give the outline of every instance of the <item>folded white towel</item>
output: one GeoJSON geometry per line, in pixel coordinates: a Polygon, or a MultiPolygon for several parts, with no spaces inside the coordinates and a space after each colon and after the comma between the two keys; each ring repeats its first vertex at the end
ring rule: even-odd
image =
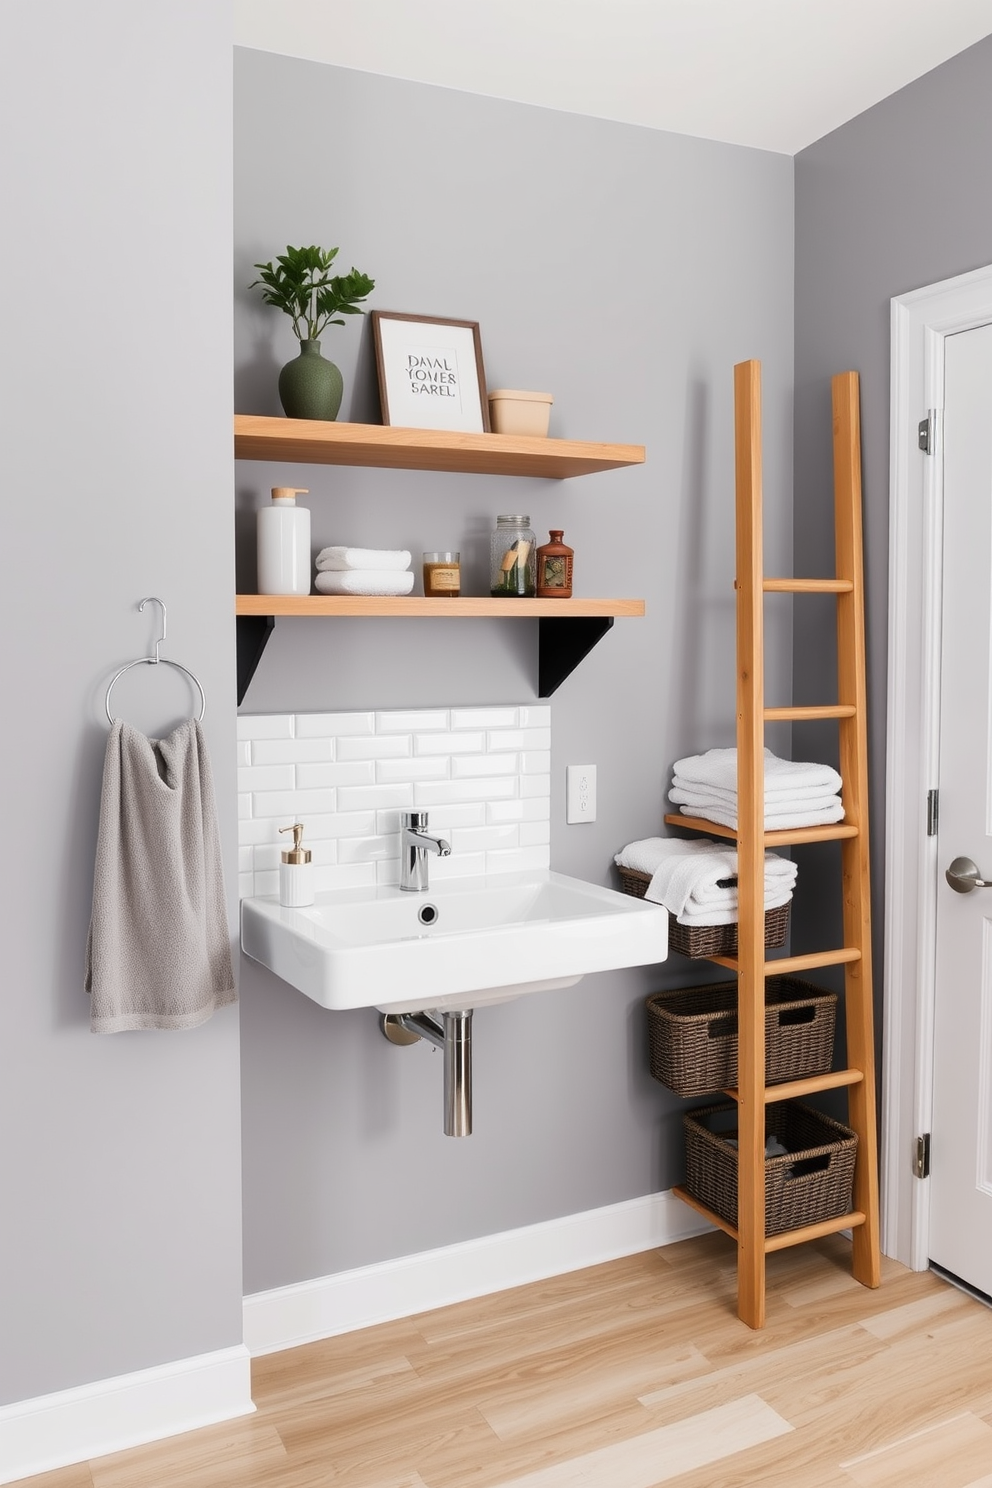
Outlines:
{"type": "Polygon", "coordinates": [[[320,571],[315,578],[315,586],[319,593],[338,595],[360,595],[401,596],[411,593],[415,576],[411,571],[403,572],[397,569],[376,570],[320,571]]]}
{"type": "Polygon", "coordinates": [[[405,570],[409,568],[412,554],[406,550],[376,550],[338,545],[321,548],[314,563],[318,571],[381,570],[405,570]]]}
{"type": "MultiPolygon", "coordinates": [[[[776,822],[782,826],[799,812],[805,814],[836,808],[841,799],[836,794],[825,793],[800,796],[793,800],[783,801],[777,798],[765,798],[765,821],[768,826],[776,822]]],[[[725,814],[737,815],[737,794],[714,790],[710,791],[698,787],[682,788],[677,779],[669,793],[669,800],[681,806],[689,806],[696,815],[713,807],[725,814]]]]}
{"type": "MultiPolygon", "coordinates": [[[[815,803],[824,804],[837,798],[837,792],[833,790],[778,790],[765,788],[765,809],[777,811],[787,809],[795,804],[808,805],[815,803]]],[[[676,774],[673,778],[673,790],[681,790],[686,797],[702,797],[715,803],[731,806],[737,803],[737,791],[703,785],[676,774]]],[[[675,799],[673,794],[669,799],[675,799]]]]}
{"type": "MultiPolygon", "coordinates": [[[[836,797],[832,805],[810,810],[798,805],[795,809],[787,813],[766,815],[764,823],[765,830],[772,831],[832,824],[843,820],[845,814],[843,802],[836,797]]],[[[688,816],[700,818],[737,830],[737,809],[727,810],[719,806],[711,805],[701,808],[680,805],[680,813],[688,816]]]]}
{"type": "MultiPolygon", "coordinates": [[[[662,904],[684,925],[717,925],[737,923],[739,911],[737,883],[738,854],[709,839],[650,838],[629,844],[614,858],[618,865],[653,875],[644,897],[662,904]]],[[[796,882],[796,864],[768,851],[764,865],[764,908],[768,910],[789,902],[796,882]]]]}
{"type": "MultiPolygon", "coordinates": [[[[810,762],[786,761],[777,757],[765,748],[764,755],[765,791],[796,790],[818,794],[841,791],[842,783],[840,775],[829,766],[810,762]]],[[[702,754],[683,758],[674,762],[673,773],[680,778],[682,784],[693,782],[701,786],[737,792],[737,748],[712,749],[702,754]]]]}

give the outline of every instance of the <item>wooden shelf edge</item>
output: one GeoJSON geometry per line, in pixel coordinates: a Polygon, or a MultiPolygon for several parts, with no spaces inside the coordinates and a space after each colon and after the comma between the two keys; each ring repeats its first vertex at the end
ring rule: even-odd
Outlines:
{"type": "Polygon", "coordinates": [[[645,615],[645,601],[640,599],[504,599],[484,597],[428,598],[417,596],[376,596],[272,595],[238,594],[234,611],[240,616],[346,617],[350,616],[367,617],[498,618],[502,619],[607,617],[636,618],[645,615]]]}
{"type": "Polygon", "coordinates": [[[526,475],[558,479],[641,464],[646,460],[644,446],[492,434],[412,429],[392,426],[326,422],[241,414],[234,416],[234,458],[253,460],[287,460],[295,462],[504,475],[526,475]]]}
{"type": "MultiPolygon", "coordinates": [[[[808,1242],[845,1229],[852,1229],[866,1223],[866,1215],[858,1210],[828,1219],[794,1230],[782,1232],[765,1238],[763,1247],[766,1254],[808,1242]]],[[[739,1233],[737,1227],[730,1224],[681,1186],[675,1186],[670,1192],[704,1217],[715,1227],[720,1229],[739,1244],[739,1233]]]]}
{"type": "MultiPolygon", "coordinates": [[[[841,822],[822,826],[765,831],[763,835],[764,844],[768,848],[842,840],[857,837],[860,829],[853,823],[841,822]]],[[[666,824],[682,827],[687,830],[704,832],[708,835],[734,840],[738,837],[736,830],[700,817],[684,815],[677,813],[666,813],[663,819],[666,824]]]]}

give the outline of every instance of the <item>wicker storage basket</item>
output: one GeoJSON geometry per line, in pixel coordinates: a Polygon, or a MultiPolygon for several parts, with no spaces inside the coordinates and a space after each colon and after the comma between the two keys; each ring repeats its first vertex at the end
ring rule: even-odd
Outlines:
{"type": "MultiPolygon", "coordinates": [[[[671,914],[669,920],[669,948],[687,957],[698,959],[717,955],[732,957],[738,952],[738,927],[736,923],[714,926],[687,926],[679,924],[671,914]]],[[[778,948],[784,944],[787,931],[790,903],[765,911],[765,948],[778,948]]],[[[652,875],[617,866],[622,891],[635,897],[643,898],[652,875]]]]}
{"type": "MultiPolygon", "coordinates": [[[[765,1159],[765,1229],[768,1236],[849,1214],[858,1137],[852,1130],[796,1101],[782,1101],[765,1106],[765,1137],[775,1136],[788,1152],[765,1159]]],[[[738,1221],[737,1107],[731,1104],[697,1109],[683,1117],[686,1139],[686,1189],[709,1209],[735,1227],[738,1221]]]]}
{"type": "MultiPolygon", "coordinates": [[[[694,1097],[736,1087],[738,1071],[737,983],[729,982],[659,993],[647,999],[650,1063],[652,1076],[681,1097],[694,1097]]],[[[768,977],[765,1000],[765,1082],[769,1085],[829,1071],[832,1063],[837,1001],[836,995],[795,977],[768,977]]]]}

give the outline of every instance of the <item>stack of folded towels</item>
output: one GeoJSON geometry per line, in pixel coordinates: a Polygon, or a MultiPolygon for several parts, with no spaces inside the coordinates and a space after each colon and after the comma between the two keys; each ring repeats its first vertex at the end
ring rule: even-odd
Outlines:
{"type": "Polygon", "coordinates": [[[380,550],[343,546],[328,546],[317,554],[315,586],[319,593],[334,595],[408,595],[413,587],[414,575],[410,569],[411,553],[406,550],[380,550]]]}
{"type": "MultiPolygon", "coordinates": [[[[653,875],[644,895],[647,899],[664,905],[680,924],[688,926],[707,926],[731,924],[738,922],[737,853],[710,839],[649,838],[628,844],[614,859],[620,867],[653,875]]],[[[766,911],[788,903],[792,896],[797,874],[796,864],[771,852],[765,852],[764,907],[766,911]]]]}
{"type": "MultiPolygon", "coordinates": [[[[834,823],[844,819],[844,808],[839,794],[842,784],[841,776],[828,765],[783,760],[764,749],[764,828],[769,831],[834,823]]],[[[668,799],[678,804],[682,815],[701,817],[736,830],[737,824],[737,749],[729,748],[712,750],[675,761],[673,786],[668,799]]]]}

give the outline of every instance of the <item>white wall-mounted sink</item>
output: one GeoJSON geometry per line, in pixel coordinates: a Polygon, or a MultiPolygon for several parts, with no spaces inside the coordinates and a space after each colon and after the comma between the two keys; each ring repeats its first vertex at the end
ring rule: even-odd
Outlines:
{"type": "Polygon", "coordinates": [[[389,1014],[427,1009],[470,1008],[572,984],[588,973],[659,962],[667,956],[667,911],[661,906],[550,871],[450,880],[419,894],[388,887],[323,893],[309,908],[283,908],[273,896],[242,900],[242,946],[245,952],[323,1007],[338,1010],[370,1006],[389,1014]]]}

